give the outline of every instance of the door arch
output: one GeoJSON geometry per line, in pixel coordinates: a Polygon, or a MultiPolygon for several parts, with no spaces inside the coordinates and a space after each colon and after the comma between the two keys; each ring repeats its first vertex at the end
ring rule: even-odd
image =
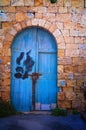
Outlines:
{"type": "Polygon", "coordinates": [[[56,107],[57,97],[57,49],[56,42],[52,34],[50,33],[46,30],[42,28],[38,27],[30,27],[23,30],[19,33],[18,33],[14,39],[13,43],[11,47],[11,91],[11,100],[14,107],[17,111],[26,112],[24,111],[39,110],[50,110],[56,107]],[[32,78],[31,76],[34,72],[41,75],[36,82],[32,82],[32,78]]]}

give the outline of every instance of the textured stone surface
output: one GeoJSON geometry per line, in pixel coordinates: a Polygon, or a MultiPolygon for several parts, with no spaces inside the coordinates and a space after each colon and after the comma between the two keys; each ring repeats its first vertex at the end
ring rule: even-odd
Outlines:
{"type": "Polygon", "coordinates": [[[10,5],[10,0],[0,0],[0,6],[6,6],[10,5]]]}
{"type": "Polygon", "coordinates": [[[0,3],[0,73],[0,86],[2,86],[2,89],[0,89],[0,96],[5,99],[9,99],[10,83],[10,79],[11,51],[11,47],[13,40],[17,33],[21,31],[25,28],[32,26],[37,26],[45,28],[48,31],[53,35],[56,41],[57,45],[57,61],[58,59],[57,66],[57,86],[61,87],[61,91],[57,94],[58,103],[56,104],[60,107],[73,109],[71,108],[78,108],[80,107],[84,108],[85,103],[83,94],[81,89],[83,86],[83,84],[86,79],[86,37],[86,12],[84,8],[83,7],[83,0],[60,0],[56,3],[55,4],[51,4],[49,0],[1,0],[0,3]]]}
{"type": "Polygon", "coordinates": [[[11,0],[11,6],[24,6],[24,0],[11,0]]]}

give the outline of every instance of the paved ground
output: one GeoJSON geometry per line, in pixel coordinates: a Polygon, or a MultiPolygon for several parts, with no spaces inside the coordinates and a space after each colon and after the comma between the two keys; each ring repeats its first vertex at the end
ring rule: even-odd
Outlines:
{"type": "Polygon", "coordinates": [[[56,117],[48,114],[44,114],[38,113],[40,114],[29,114],[17,115],[4,118],[0,118],[0,130],[86,130],[86,123],[81,119],[79,115],[71,115],[64,117],[56,117]]]}

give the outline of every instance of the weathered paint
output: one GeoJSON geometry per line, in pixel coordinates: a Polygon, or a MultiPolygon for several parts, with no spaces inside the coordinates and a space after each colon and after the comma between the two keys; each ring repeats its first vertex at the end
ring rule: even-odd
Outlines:
{"type": "Polygon", "coordinates": [[[25,29],[16,36],[13,42],[11,51],[12,49],[11,70],[11,99],[12,103],[17,111],[30,111],[35,109],[36,110],[49,110],[55,107],[56,107],[56,102],[57,96],[56,98],[57,92],[57,49],[56,42],[53,36],[47,31],[42,28],[35,27],[32,27],[25,29]],[[37,80],[36,82],[32,82],[32,73],[33,73],[36,72],[39,74],[41,74],[37,80]],[[32,98],[34,97],[34,101],[35,103],[35,107],[34,107],[32,102],[33,102],[32,98]],[[33,92],[34,89],[32,87],[36,88],[35,89],[34,93],[33,92]],[[34,94],[36,96],[34,96],[32,95],[34,94]]]}

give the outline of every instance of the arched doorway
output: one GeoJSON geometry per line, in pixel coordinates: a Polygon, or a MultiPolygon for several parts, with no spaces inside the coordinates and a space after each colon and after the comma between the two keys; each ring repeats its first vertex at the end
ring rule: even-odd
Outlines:
{"type": "Polygon", "coordinates": [[[14,107],[17,111],[26,112],[26,111],[37,110],[50,110],[56,107],[57,99],[57,49],[56,42],[54,38],[51,33],[44,29],[39,27],[30,27],[23,30],[19,33],[18,33],[14,39],[13,43],[11,47],[11,92],[11,100],[14,107]]]}

